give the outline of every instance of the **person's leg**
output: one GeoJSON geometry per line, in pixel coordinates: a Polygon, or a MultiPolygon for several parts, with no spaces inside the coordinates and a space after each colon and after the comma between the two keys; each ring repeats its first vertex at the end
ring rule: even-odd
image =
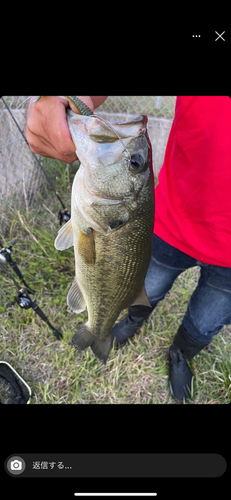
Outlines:
{"type": "Polygon", "coordinates": [[[116,347],[123,345],[128,339],[128,338],[133,336],[143,323],[149,316],[160,300],[163,300],[167,292],[169,291],[178,275],[184,271],[189,267],[196,265],[195,260],[165,242],[154,234],[153,243],[153,249],[151,258],[145,281],[145,288],[151,307],[137,305],[129,307],[128,314],[121,322],[116,324],[112,329],[111,342],[116,347]]]}
{"type": "Polygon", "coordinates": [[[172,394],[176,399],[181,400],[190,395],[192,374],[187,364],[186,360],[191,360],[202,349],[211,342],[214,335],[218,334],[225,324],[231,324],[231,269],[218,266],[214,266],[201,264],[201,275],[197,286],[192,295],[185,315],[172,344],[169,351],[170,363],[170,387],[172,394]]]}

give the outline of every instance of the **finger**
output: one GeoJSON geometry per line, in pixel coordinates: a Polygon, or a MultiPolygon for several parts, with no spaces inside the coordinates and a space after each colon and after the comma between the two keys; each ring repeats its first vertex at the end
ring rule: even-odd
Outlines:
{"type": "Polygon", "coordinates": [[[72,140],[71,134],[67,122],[66,113],[66,109],[68,106],[68,102],[64,99],[57,97],[49,98],[48,113],[43,115],[43,126],[47,134],[47,138],[49,143],[54,147],[58,154],[62,156],[66,156],[75,154],[75,146],[72,140]]]}
{"type": "MultiPolygon", "coordinates": [[[[50,143],[45,143],[44,139],[42,138],[38,139],[38,135],[33,138],[33,133],[30,137],[30,142],[28,141],[29,142],[31,151],[36,154],[41,155],[45,157],[52,158],[65,162],[69,164],[74,162],[77,158],[76,154],[67,154],[63,155],[59,153],[58,152],[50,143]]],[[[28,138],[30,133],[28,131],[28,138]]]]}
{"type": "Polygon", "coordinates": [[[71,163],[76,160],[75,146],[72,140],[66,118],[66,107],[68,107],[68,101],[59,97],[51,96],[43,96],[42,100],[37,103],[33,103],[33,97],[32,97],[28,113],[27,128],[27,139],[33,152],[49,157],[54,158],[71,163]]]}

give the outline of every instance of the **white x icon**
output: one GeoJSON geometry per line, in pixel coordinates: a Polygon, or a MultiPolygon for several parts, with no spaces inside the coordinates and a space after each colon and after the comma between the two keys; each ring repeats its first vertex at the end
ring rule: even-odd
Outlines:
{"type": "Polygon", "coordinates": [[[222,36],[225,32],[224,30],[220,35],[216,30],[215,33],[219,36],[214,40],[217,41],[220,37],[224,42],[225,40],[222,36]]]}

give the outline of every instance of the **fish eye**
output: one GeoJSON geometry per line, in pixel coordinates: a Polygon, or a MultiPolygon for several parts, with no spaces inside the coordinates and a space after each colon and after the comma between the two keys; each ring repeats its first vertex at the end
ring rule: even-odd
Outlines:
{"type": "Polygon", "coordinates": [[[134,173],[138,173],[142,170],[144,165],[144,161],[143,157],[139,154],[135,154],[131,156],[130,161],[130,165],[129,163],[130,170],[134,172],[134,173]]]}

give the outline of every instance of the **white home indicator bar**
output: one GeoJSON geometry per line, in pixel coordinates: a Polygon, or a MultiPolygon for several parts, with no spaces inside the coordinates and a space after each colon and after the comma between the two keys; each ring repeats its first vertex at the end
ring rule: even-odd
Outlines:
{"type": "Polygon", "coordinates": [[[142,497],[145,496],[157,496],[157,493],[74,493],[75,496],[89,496],[87,497],[96,496],[134,496],[142,497]]]}

